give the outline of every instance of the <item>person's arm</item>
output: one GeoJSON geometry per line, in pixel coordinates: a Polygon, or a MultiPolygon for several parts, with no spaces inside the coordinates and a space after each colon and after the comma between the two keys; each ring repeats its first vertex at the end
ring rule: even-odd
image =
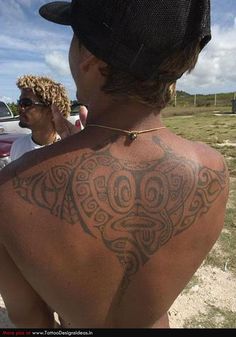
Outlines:
{"type": "Polygon", "coordinates": [[[7,252],[3,245],[0,244],[0,292],[7,309],[9,318],[16,327],[21,328],[53,328],[60,326],[55,322],[53,313],[47,305],[25,279],[7,252]]]}
{"type": "Polygon", "coordinates": [[[56,132],[58,133],[61,138],[62,139],[66,138],[71,135],[78,133],[81,130],[70,122],[70,121],[63,117],[57,106],[54,104],[52,104],[51,108],[52,112],[53,120],[56,132]]]}

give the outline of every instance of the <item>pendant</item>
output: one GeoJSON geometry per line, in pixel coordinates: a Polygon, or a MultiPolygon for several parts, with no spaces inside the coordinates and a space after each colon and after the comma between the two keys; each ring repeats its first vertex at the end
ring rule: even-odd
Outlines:
{"type": "Polygon", "coordinates": [[[135,140],[137,137],[137,133],[133,132],[129,134],[129,137],[131,141],[135,140]]]}

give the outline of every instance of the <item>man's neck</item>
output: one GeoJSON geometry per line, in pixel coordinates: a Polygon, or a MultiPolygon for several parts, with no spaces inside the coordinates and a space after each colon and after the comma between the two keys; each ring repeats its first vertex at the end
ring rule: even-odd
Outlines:
{"type": "Polygon", "coordinates": [[[87,120],[87,124],[97,124],[127,130],[137,130],[148,129],[162,126],[159,109],[154,109],[143,104],[136,102],[124,102],[120,101],[115,102],[113,101],[108,104],[100,106],[91,104],[89,111],[87,120]]]}
{"type": "Polygon", "coordinates": [[[57,138],[57,134],[56,132],[51,130],[47,132],[48,131],[42,130],[32,130],[32,139],[36,144],[41,145],[47,145],[51,144],[55,142],[57,138]]]}

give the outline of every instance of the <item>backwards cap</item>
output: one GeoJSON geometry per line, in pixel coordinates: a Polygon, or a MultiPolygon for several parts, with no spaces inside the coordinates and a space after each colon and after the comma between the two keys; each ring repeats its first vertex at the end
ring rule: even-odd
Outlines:
{"type": "Polygon", "coordinates": [[[210,19],[210,0],[72,0],[72,2],[53,2],[42,6],[39,11],[40,15],[46,19],[53,22],[65,25],[71,25],[75,34],[85,47],[94,55],[107,63],[132,74],[136,77],[144,80],[159,76],[158,68],[165,59],[174,53],[184,48],[194,40],[199,40],[201,49],[211,40],[210,19]]]}

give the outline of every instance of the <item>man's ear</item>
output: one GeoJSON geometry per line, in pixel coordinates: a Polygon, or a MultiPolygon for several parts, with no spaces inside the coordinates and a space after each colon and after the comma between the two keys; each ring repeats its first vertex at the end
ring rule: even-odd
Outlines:
{"type": "Polygon", "coordinates": [[[100,63],[100,61],[97,57],[92,54],[87,50],[83,52],[85,53],[84,54],[80,64],[80,68],[82,72],[87,72],[92,68],[100,63]]]}

